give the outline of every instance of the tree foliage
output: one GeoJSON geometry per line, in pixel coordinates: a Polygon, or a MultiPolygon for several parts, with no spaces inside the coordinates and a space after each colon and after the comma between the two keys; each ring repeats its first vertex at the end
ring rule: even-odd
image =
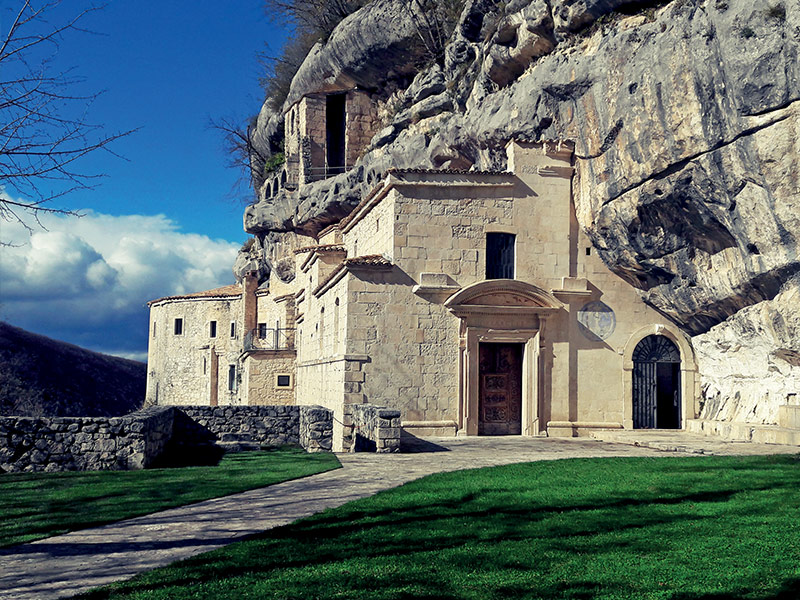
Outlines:
{"type": "Polygon", "coordinates": [[[408,12],[427,55],[428,59],[432,62],[442,62],[446,45],[452,33],[465,4],[465,0],[399,0],[408,12]]]}
{"type": "Polygon", "coordinates": [[[267,99],[274,110],[279,110],[288,94],[292,80],[306,56],[316,43],[327,40],[337,25],[346,17],[367,4],[369,0],[265,0],[265,7],[268,15],[275,20],[292,28],[293,34],[291,38],[283,47],[278,55],[265,55],[266,74],[262,81],[267,99]]]}
{"type": "Polygon", "coordinates": [[[110,151],[109,146],[115,140],[130,133],[106,134],[102,126],[90,121],[86,110],[98,94],[84,95],[76,92],[84,81],[71,70],[63,70],[56,66],[56,58],[68,34],[83,31],[82,24],[88,14],[100,9],[94,5],[78,11],[60,23],[52,22],[60,0],[43,1],[21,0],[7,30],[0,31],[0,150],[0,217],[7,221],[15,221],[30,229],[43,213],[75,214],[71,211],[46,204],[77,189],[92,187],[93,180],[101,175],[86,173],[80,170],[79,160],[88,154],[103,150],[110,151]]]}

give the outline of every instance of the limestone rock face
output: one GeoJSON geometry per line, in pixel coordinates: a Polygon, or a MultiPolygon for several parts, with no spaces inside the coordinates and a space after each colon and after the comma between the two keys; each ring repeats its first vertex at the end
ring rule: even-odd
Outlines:
{"type": "Polygon", "coordinates": [[[777,407],[788,402],[787,394],[800,392],[800,352],[797,347],[800,336],[800,279],[794,278],[771,300],[767,300],[741,310],[706,333],[694,337],[693,342],[703,379],[703,393],[704,399],[701,417],[709,420],[745,423],[776,423],[777,407]]]}
{"type": "Polygon", "coordinates": [[[358,87],[375,90],[386,86],[405,83],[404,88],[417,73],[424,51],[409,10],[410,3],[393,0],[376,0],[375,2],[345,18],[324,44],[316,44],[293,79],[285,106],[289,106],[309,92],[333,91],[358,87]]]}
{"type": "MultiPolygon", "coordinates": [[[[377,177],[389,167],[505,168],[504,145],[510,137],[573,140],[576,158],[575,201],[578,221],[610,269],[641,291],[644,300],[673,319],[693,340],[701,365],[705,417],[770,423],[789,392],[798,392],[796,357],[800,354],[797,318],[798,233],[800,229],[800,3],[786,0],[677,0],[655,3],[626,0],[513,0],[507,3],[468,0],[439,66],[409,74],[419,56],[409,52],[414,32],[397,1],[380,0],[343,20],[328,43],[314,49],[293,83],[290,100],[310,91],[356,85],[377,89],[391,72],[395,84],[407,76],[409,83],[354,170],[304,188],[299,197],[278,197],[247,208],[244,228],[267,240],[286,232],[314,233],[351,210],[377,177]]],[[[264,257],[272,255],[266,240],[264,257]]]]}

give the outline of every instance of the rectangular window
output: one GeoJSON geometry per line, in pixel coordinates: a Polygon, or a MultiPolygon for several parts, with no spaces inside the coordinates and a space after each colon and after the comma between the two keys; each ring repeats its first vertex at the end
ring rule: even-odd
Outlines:
{"type": "Polygon", "coordinates": [[[287,374],[277,374],[276,377],[276,388],[287,388],[291,387],[291,375],[287,374]]]}
{"type": "Polygon", "coordinates": [[[236,392],[236,365],[229,365],[228,378],[228,388],[230,392],[236,392]]]}
{"type": "Polygon", "coordinates": [[[326,164],[327,168],[326,176],[345,172],[345,157],[346,137],[345,133],[346,119],[346,94],[334,94],[326,96],[326,164]]]}
{"type": "Polygon", "coordinates": [[[174,323],[174,335],[182,335],[183,333],[183,319],[181,318],[175,318],[174,323]]]}
{"type": "Polygon", "coordinates": [[[155,338],[156,336],[156,323],[154,320],[152,330],[152,337],[155,338]]]}
{"type": "Polygon", "coordinates": [[[210,321],[209,326],[209,336],[214,339],[217,335],[217,322],[215,321],[210,321]]]}
{"type": "Polygon", "coordinates": [[[514,271],[515,255],[514,249],[515,243],[515,235],[508,233],[487,233],[486,246],[486,279],[513,279],[515,275],[514,271]]]}
{"type": "Polygon", "coordinates": [[[258,326],[258,335],[259,339],[265,339],[267,336],[267,327],[266,323],[259,323],[258,326]]]}
{"type": "Polygon", "coordinates": [[[236,336],[236,322],[231,322],[230,327],[230,336],[231,338],[235,338],[236,336]]]}

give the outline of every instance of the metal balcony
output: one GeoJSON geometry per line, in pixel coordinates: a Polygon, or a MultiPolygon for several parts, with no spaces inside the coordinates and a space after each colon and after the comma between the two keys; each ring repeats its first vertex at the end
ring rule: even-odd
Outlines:
{"type": "Polygon", "coordinates": [[[244,338],[244,351],[275,350],[294,350],[295,328],[269,328],[264,326],[260,326],[247,332],[244,338]]]}

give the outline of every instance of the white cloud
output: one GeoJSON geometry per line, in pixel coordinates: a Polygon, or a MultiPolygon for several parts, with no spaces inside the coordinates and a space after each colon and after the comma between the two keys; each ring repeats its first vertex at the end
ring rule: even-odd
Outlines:
{"type": "Polygon", "coordinates": [[[37,230],[32,235],[17,223],[1,222],[3,240],[15,245],[0,250],[0,319],[33,331],[101,351],[140,357],[146,349],[148,320],[146,302],[162,296],[205,290],[233,282],[232,266],[238,249],[238,244],[197,234],[179,232],[177,224],[162,215],[133,215],[115,216],[86,211],[84,217],[78,218],[60,215],[47,215],[41,220],[46,230],[37,230]]]}

